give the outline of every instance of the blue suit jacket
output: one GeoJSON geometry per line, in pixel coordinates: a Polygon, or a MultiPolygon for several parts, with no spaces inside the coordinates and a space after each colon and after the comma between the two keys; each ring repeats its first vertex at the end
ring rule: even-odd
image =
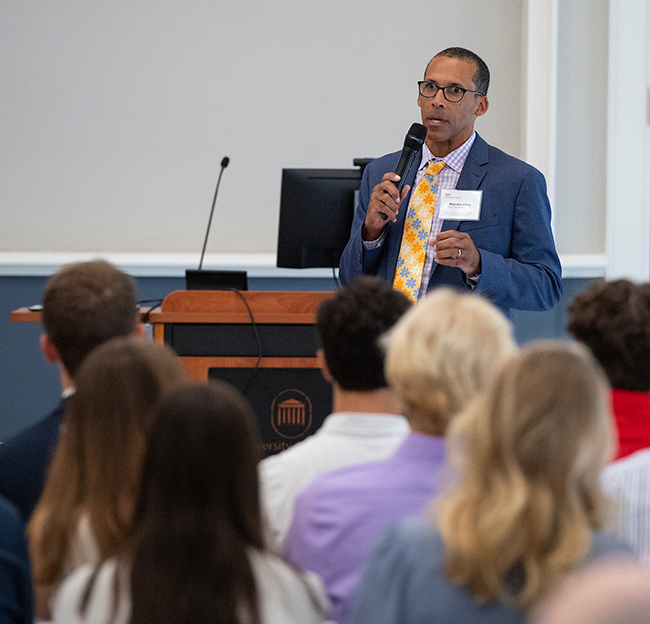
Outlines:
{"type": "Polygon", "coordinates": [[[0,493],[17,506],[26,524],[27,523],[42,493],[50,464],[59,438],[59,431],[65,409],[65,400],[62,400],[58,407],[42,420],[0,445],[0,493]]]}
{"type": "Polygon", "coordinates": [[[24,525],[18,509],[5,498],[0,495],[0,622],[4,624],[33,624],[33,604],[31,571],[24,525]]]}
{"type": "MultiPolygon", "coordinates": [[[[561,267],[556,251],[550,224],[551,211],[543,175],[533,167],[489,145],[477,134],[458,181],[457,189],[483,191],[480,221],[443,221],[442,231],[456,230],[468,233],[481,254],[482,272],[475,292],[492,302],[511,318],[513,309],[544,310],[554,307],[562,296],[561,267]]],[[[396,152],[373,161],[367,166],[362,179],[350,239],[340,260],[340,276],[343,284],[359,274],[379,275],[392,284],[407,211],[400,210],[396,223],[389,222],[385,228],[386,236],[381,248],[367,251],[362,244],[361,231],[372,189],[380,182],[384,173],[395,170],[401,153],[396,152]]],[[[434,264],[427,290],[443,285],[465,290],[471,289],[459,268],[434,264]]],[[[413,186],[417,169],[414,164],[404,183],[413,186]]],[[[401,205],[408,206],[410,192],[401,205]]]]}

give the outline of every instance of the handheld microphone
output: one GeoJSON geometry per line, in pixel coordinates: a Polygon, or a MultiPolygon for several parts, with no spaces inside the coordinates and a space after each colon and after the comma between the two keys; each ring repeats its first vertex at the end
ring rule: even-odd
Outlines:
{"type": "MultiPolygon", "coordinates": [[[[394,173],[400,176],[400,179],[395,185],[400,193],[404,185],[405,179],[416,157],[420,151],[427,134],[427,129],[424,125],[417,123],[413,123],[406,136],[400,159],[394,173]]],[[[384,213],[380,213],[383,220],[389,218],[384,213]]]]}
{"type": "Polygon", "coordinates": [[[221,162],[221,167],[216,187],[208,224],[198,269],[199,271],[202,269],[202,265],[206,249],[209,234],[217,197],[218,192],[221,179],[224,169],[228,166],[229,162],[229,157],[225,156],[221,162]]]}

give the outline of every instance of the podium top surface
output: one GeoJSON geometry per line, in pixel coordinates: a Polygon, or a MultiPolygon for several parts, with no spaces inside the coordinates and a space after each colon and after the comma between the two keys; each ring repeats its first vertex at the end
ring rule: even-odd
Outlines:
{"type": "Polygon", "coordinates": [[[292,291],[207,291],[191,290],[189,291],[174,291],[165,298],[159,311],[152,311],[149,315],[149,321],[156,323],[247,323],[251,321],[251,315],[258,323],[278,323],[311,324],[315,323],[318,308],[323,301],[334,296],[334,292],[292,291]]]}
{"type": "MultiPolygon", "coordinates": [[[[297,291],[215,291],[184,290],[171,292],[164,300],[161,306],[150,311],[148,307],[140,307],[140,316],[145,315],[150,323],[250,323],[252,316],[257,323],[315,324],[317,309],[323,301],[334,296],[334,292],[297,291]]],[[[41,322],[41,311],[31,311],[26,306],[10,312],[11,322],[41,322]]]]}

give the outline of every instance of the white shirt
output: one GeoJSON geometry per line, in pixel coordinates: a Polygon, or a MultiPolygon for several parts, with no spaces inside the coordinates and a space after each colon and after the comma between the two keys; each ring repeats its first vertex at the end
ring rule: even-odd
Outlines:
{"type": "Polygon", "coordinates": [[[643,565],[650,565],[650,448],[636,452],[605,467],[602,473],[602,483],[606,492],[617,501],[620,505],[616,530],[619,537],[631,545],[635,555],[643,565]]]}
{"type": "MultiPolygon", "coordinates": [[[[251,552],[250,556],[258,592],[261,624],[316,624],[322,622],[329,606],[322,583],[313,573],[299,574],[278,558],[268,553],[251,552]]],[[[101,565],[83,618],[79,612],[79,606],[95,567],[89,564],[82,566],[64,581],[53,605],[53,622],[63,624],[128,624],[131,612],[131,605],[129,581],[125,566],[120,567],[119,598],[116,612],[113,619],[113,595],[115,574],[118,570],[118,559],[110,558],[101,565]]]]}
{"type": "Polygon", "coordinates": [[[348,413],[335,413],[328,416],[319,430],[313,435],[278,454],[260,461],[260,481],[262,506],[265,517],[269,547],[278,554],[282,553],[285,538],[292,521],[295,499],[314,478],[322,473],[355,464],[377,461],[391,456],[410,432],[410,428],[405,417],[391,414],[372,414],[352,412],[348,413]]]}

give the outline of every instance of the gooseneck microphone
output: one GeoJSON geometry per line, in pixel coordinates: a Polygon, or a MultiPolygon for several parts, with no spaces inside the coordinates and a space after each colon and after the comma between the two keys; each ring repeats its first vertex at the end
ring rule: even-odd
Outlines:
{"type": "Polygon", "coordinates": [[[199,272],[202,268],[202,265],[205,253],[212,220],[214,211],[221,178],[223,174],[224,169],[228,166],[229,162],[229,157],[225,156],[221,162],[221,167],[216,187],[213,201],[210,214],[206,233],[202,251],[200,261],[198,268],[199,272]]]}
{"type": "MultiPolygon", "coordinates": [[[[400,193],[405,183],[405,179],[412,165],[420,151],[427,134],[427,129],[424,125],[417,123],[413,123],[406,136],[400,159],[394,173],[400,176],[400,179],[395,185],[400,193]]],[[[380,213],[383,220],[388,218],[386,214],[380,213]]]]}

